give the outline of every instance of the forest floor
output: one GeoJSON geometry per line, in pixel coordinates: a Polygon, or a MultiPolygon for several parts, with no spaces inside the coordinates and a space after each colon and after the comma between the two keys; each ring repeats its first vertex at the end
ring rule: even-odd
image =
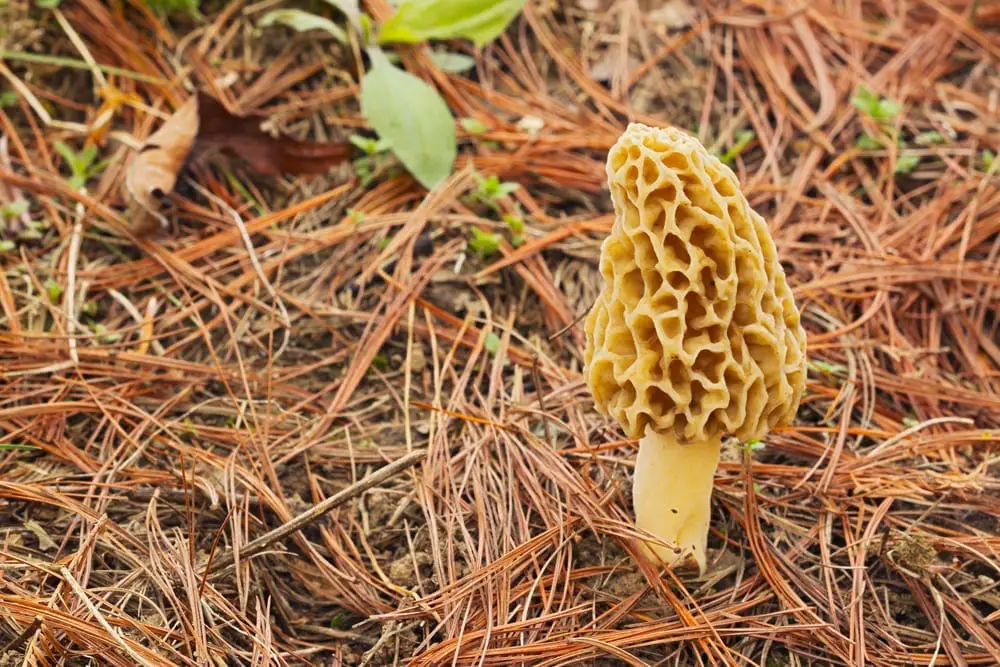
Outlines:
{"type": "MultiPolygon", "coordinates": [[[[313,178],[253,174],[238,160],[213,159],[191,165],[178,184],[170,229],[139,238],[127,226],[128,195],[121,188],[128,157],[196,89],[206,90],[300,139],[326,142],[368,132],[358,104],[360,51],[319,33],[256,25],[278,2],[202,1],[200,16],[154,14],[138,0],[0,1],[0,206],[0,665],[845,665],[997,665],[1000,656],[1000,178],[1000,5],[970,0],[817,0],[806,3],[567,0],[531,0],[502,36],[477,53],[468,41],[447,44],[477,61],[470,72],[447,73],[425,55],[400,47],[401,66],[435,84],[459,123],[459,157],[453,175],[430,195],[388,156],[338,165],[313,178]],[[751,204],[768,221],[808,333],[809,384],[794,424],[775,430],[751,456],[732,443],[716,475],[707,571],[651,570],[635,557],[630,483],[637,445],[596,411],[582,376],[583,317],[601,288],[596,258],[612,220],[604,158],[629,120],[688,129],[732,165],[751,204]],[[289,522],[332,496],[330,513],[289,522]]],[[[329,4],[287,2],[314,10],[339,21],[329,4]]],[[[392,13],[387,1],[365,3],[376,19],[392,13]]]]}

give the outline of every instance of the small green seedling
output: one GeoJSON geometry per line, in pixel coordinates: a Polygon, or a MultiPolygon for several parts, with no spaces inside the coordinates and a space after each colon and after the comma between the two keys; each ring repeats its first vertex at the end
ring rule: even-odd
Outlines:
{"type": "Polygon", "coordinates": [[[948,139],[938,131],[927,131],[919,134],[914,138],[914,142],[918,145],[925,146],[935,144],[942,144],[947,143],[948,139]]]}
{"type": "Polygon", "coordinates": [[[0,108],[9,108],[15,106],[17,103],[17,94],[12,91],[3,91],[0,95],[0,108]]]}
{"type": "Polygon", "coordinates": [[[484,347],[489,354],[496,355],[500,348],[500,338],[495,333],[491,332],[486,335],[484,342],[484,347]]]}
{"type": "Polygon", "coordinates": [[[742,444],[742,448],[744,452],[751,455],[764,449],[767,446],[758,439],[752,439],[742,444]]]}
{"type": "Polygon", "coordinates": [[[495,253],[499,248],[501,240],[501,234],[485,232],[474,226],[471,229],[472,237],[468,242],[469,249],[482,256],[487,257],[495,253]]]}
{"type": "Polygon", "coordinates": [[[389,365],[389,360],[387,356],[381,353],[377,353],[373,359],[371,364],[372,368],[380,371],[384,371],[388,369],[389,365]]]}
{"type": "Polygon", "coordinates": [[[879,140],[866,134],[862,134],[856,141],[856,147],[862,150],[880,150],[883,146],[879,140]]]}
{"type": "Polygon", "coordinates": [[[524,234],[525,226],[522,216],[511,214],[505,214],[501,217],[511,230],[511,243],[515,248],[524,243],[525,239],[524,234]]]}
{"type": "Polygon", "coordinates": [[[474,197],[487,204],[494,204],[499,200],[504,198],[516,191],[519,187],[519,184],[511,182],[503,182],[495,175],[490,175],[484,178],[476,173],[477,187],[473,194],[474,197]]]}
{"type": "Polygon", "coordinates": [[[470,134],[477,135],[485,133],[488,128],[483,122],[478,119],[470,117],[464,117],[458,120],[462,128],[462,129],[470,134]]]}
{"type": "Polygon", "coordinates": [[[65,289],[57,282],[54,279],[50,278],[43,283],[43,286],[46,291],[47,296],[50,302],[54,304],[59,302],[59,300],[65,289]]]}
{"type": "Polygon", "coordinates": [[[751,130],[741,130],[736,132],[734,136],[735,142],[719,159],[726,164],[732,164],[736,157],[741,154],[756,137],[755,132],[751,130]]]}
{"type": "Polygon", "coordinates": [[[108,165],[109,161],[95,162],[97,155],[97,147],[93,145],[88,146],[78,153],[73,151],[69,146],[60,141],[56,141],[53,145],[67,163],[72,173],[67,182],[73,190],[78,190],[84,187],[87,181],[98,174],[108,165]]]}
{"type": "Polygon", "coordinates": [[[121,339],[121,334],[117,332],[108,332],[107,327],[100,323],[91,321],[89,325],[92,331],[98,336],[101,341],[109,344],[117,342],[121,339]]]}
{"type": "Polygon", "coordinates": [[[391,142],[385,139],[376,139],[354,134],[349,137],[349,141],[360,150],[367,155],[371,156],[391,150],[391,142]]]}
{"type": "Polygon", "coordinates": [[[906,153],[908,154],[902,154],[897,157],[894,173],[901,174],[907,174],[912,172],[917,167],[920,162],[920,157],[917,155],[906,153]]]}
{"type": "Polygon", "coordinates": [[[889,120],[897,115],[901,110],[901,106],[896,102],[888,98],[880,97],[875,93],[869,90],[862,85],[851,101],[854,106],[863,113],[874,120],[881,121],[889,120]]]}
{"type": "Polygon", "coordinates": [[[29,204],[26,200],[20,199],[0,206],[0,221],[8,221],[18,217],[28,211],[29,204]]]}
{"type": "Polygon", "coordinates": [[[986,149],[982,151],[980,158],[980,164],[983,171],[990,171],[992,168],[996,159],[996,154],[992,150],[986,149]]]}

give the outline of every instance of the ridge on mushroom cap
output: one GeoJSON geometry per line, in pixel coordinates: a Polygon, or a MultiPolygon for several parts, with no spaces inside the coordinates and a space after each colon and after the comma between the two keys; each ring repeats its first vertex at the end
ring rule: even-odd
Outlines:
{"type": "Polygon", "coordinates": [[[600,269],[606,283],[586,320],[585,376],[599,411],[618,420],[629,437],[641,438],[648,427],[686,443],[730,433],[744,441],[763,437],[770,428],[786,423],[795,415],[805,383],[805,331],[764,219],[748,205],[735,174],[695,138],[676,128],[655,128],[632,122],[608,154],[607,171],[616,222],[601,248],[600,269]]]}

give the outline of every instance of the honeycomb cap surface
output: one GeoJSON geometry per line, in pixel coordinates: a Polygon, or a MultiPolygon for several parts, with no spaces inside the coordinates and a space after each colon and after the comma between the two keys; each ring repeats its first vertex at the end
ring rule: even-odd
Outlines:
{"type": "Polygon", "coordinates": [[[805,332],[765,220],[751,208],[734,173],[693,137],[676,128],[655,128],[633,122],[609,151],[606,168],[616,219],[601,248],[600,267],[605,285],[586,319],[585,377],[598,411],[616,419],[630,438],[642,438],[648,428],[663,434],[673,434],[679,442],[693,442],[728,434],[745,441],[763,437],[773,427],[788,423],[796,413],[805,383],[805,332]]]}

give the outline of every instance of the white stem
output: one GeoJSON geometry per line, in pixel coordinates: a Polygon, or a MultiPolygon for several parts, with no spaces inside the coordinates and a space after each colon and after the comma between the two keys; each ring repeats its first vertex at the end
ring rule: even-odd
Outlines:
{"type": "Polygon", "coordinates": [[[708,441],[689,444],[679,444],[673,436],[650,432],[641,439],[635,467],[633,502],[637,526],[666,542],[670,547],[643,542],[647,555],[671,567],[690,557],[698,564],[699,570],[703,574],[706,564],[706,547],[711,511],[711,495],[721,450],[721,436],[708,441]]]}

